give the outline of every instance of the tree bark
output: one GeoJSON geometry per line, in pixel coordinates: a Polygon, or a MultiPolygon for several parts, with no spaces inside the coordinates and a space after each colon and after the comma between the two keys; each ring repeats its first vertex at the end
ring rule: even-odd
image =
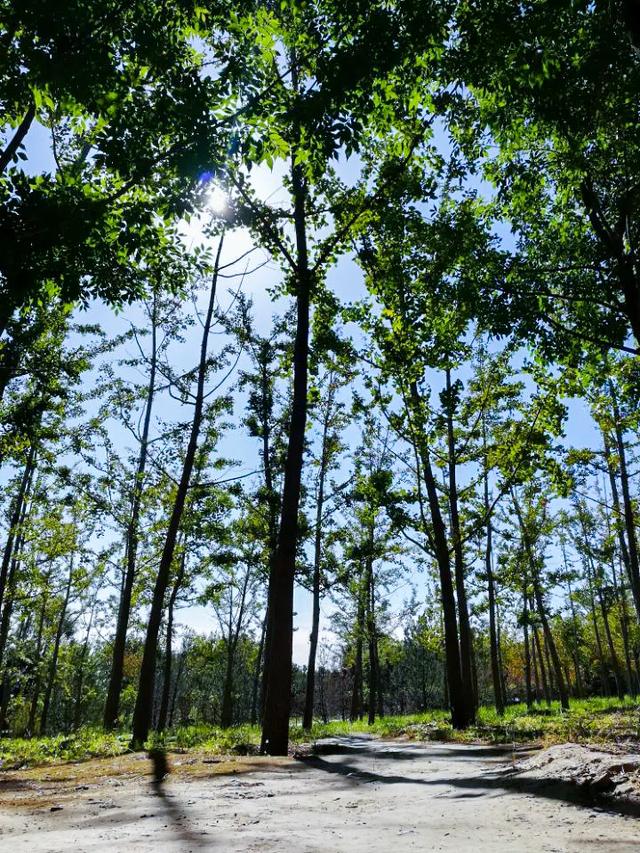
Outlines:
{"type": "Polygon", "coordinates": [[[309,266],[306,227],[307,188],[302,166],[293,159],[291,172],[296,250],[295,284],[297,317],[293,356],[293,393],[287,450],[284,471],[284,483],[277,545],[269,580],[268,597],[268,621],[263,677],[263,691],[264,701],[261,752],[271,755],[286,755],[288,750],[288,735],[292,679],[293,602],[298,534],[298,519],[307,414],[307,402],[310,308],[312,273],[309,266]]]}
{"type": "Polygon", "coordinates": [[[455,589],[458,607],[458,618],[460,637],[461,678],[466,701],[475,710],[477,704],[473,673],[473,639],[470,624],[466,587],[465,571],[458,503],[457,473],[456,468],[457,464],[453,416],[453,406],[451,372],[447,367],[445,374],[447,397],[447,433],[449,502],[451,525],[451,536],[453,548],[455,576],[455,589]]]}
{"type": "MultiPolygon", "coordinates": [[[[24,526],[28,513],[28,500],[35,470],[35,453],[31,461],[31,470],[21,503],[22,507],[21,514],[18,520],[18,534],[11,547],[11,563],[7,575],[4,598],[4,604],[0,621],[0,673],[2,673],[6,648],[14,602],[20,564],[20,556],[24,541],[24,526]]],[[[0,697],[0,705],[2,700],[0,697]]]]}
{"type": "Polygon", "coordinates": [[[548,675],[549,689],[552,696],[557,692],[557,687],[555,681],[555,673],[550,654],[549,647],[543,632],[544,639],[543,648],[545,658],[546,670],[548,675]]]}
{"type": "MultiPolygon", "coordinates": [[[[274,567],[278,536],[278,504],[279,496],[276,491],[271,442],[271,421],[273,409],[271,362],[271,353],[267,342],[261,342],[257,357],[260,372],[262,452],[264,483],[267,502],[267,532],[268,558],[267,563],[268,579],[275,572],[274,567]]],[[[269,611],[267,602],[264,615],[253,682],[251,714],[251,721],[254,726],[258,720],[262,721],[264,709],[264,691],[261,687],[264,661],[266,657],[266,646],[268,637],[269,611]]]]}
{"type": "Polygon", "coordinates": [[[500,679],[502,694],[505,705],[508,703],[508,694],[506,682],[505,669],[502,657],[501,636],[500,613],[498,602],[496,600],[496,629],[497,647],[500,679]]]}
{"type": "Polygon", "coordinates": [[[528,598],[527,584],[525,578],[523,593],[523,631],[524,647],[525,669],[525,682],[526,700],[527,708],[530,710],[533,704],[531,670],[531,652],[529,632],[529,621],[528,598]]]}

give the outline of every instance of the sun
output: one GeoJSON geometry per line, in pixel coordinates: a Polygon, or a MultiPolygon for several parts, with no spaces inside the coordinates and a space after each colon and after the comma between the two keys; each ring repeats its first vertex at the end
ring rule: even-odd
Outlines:
{"type": "Polygon", "coordinates": [[[209,189],[206,196],[206,206],[211,212],[220,214],[225,212],[229,205],[229,200],[227,195],[223,189],[219,186],[214,184],[209,189]]]}

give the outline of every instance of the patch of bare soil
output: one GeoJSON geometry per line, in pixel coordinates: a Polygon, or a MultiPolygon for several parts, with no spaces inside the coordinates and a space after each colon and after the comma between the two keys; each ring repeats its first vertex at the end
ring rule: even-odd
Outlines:
{"type": "Polygon", "coordinates": [[[605,808],[591,797],[575,797],[581,780],[588,779],[587,794],[596,793],[591,781],[609,773],[615,785],[607,793],[626,805],[624,786],[634,779],[640,755],[568,745],[534,754],[498,746],[384,741],[364,737],[336,738],[314,751],[301,750],[298,758],[275,759],[249,756],[226,756],[219,759],[196,752],[170,756],[170,772],[163,782],[154,781],[153,763],[143,756],[131,756],[46,768],[0,773],[0,851],[18,853],[96,853],[188,853],[199,850],[226,853],[418,853],[612,853],[639,853],[640,823],[629,809],[605,808]]]}
{"type": "MultiPolygon", "coordinates": [[[[154,769],[152,763],[144,752],[121,756],[18,770],[0,771],[0,810],[6,808],[41,808],[71,802],[85,792],[104,788],[143,787],[152,780],[154,769]]],[[[241,774],[286,763],[291,759],[276,759],[260,756],[245,756],[225,755],[213,757],[205,753],[191,752],[183,755],[177,754],[168,756],[168,769],[170,777],[177,780],[202,779],[216,776],[241,774]]]]}

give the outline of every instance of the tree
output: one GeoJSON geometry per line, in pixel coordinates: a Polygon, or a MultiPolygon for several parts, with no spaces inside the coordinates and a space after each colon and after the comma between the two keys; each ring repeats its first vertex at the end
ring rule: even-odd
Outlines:
{"type": "Polygon", "coordinates": [[[541,564],[543,560],[542,553],[535,554],[535,546],[541,536],[546,519],[546,499],[542,499],[538,506],[530,499],[528,503],[526,516],[523,511],[515,490],[512,490],[513,505],[520,529],[522,538],[522,546],[527,560],[530,573],[529,578],[538,615],[542,625],[546,646],[550,655],[563,710],[569,710],[569,697],[556,644],[550,627],[546,605],[544,599],[541,576],[541,564]]]}
{"type": "MultiPolygon", "coordinates": [[[[334,6],[303,9],[294,3],[283,3],[279,8],[242,21],[243,37],[237,43],[244,56],[251,56],[261,91],[269,90],[249,119],[244,143],[249,161],[271,164],[280,159],[287,163],[291,209],[286,213],[274,212],[251,193],[248,176],[242,168],[230,177],[255,233],[281,262],[287,273],[287,291],[296,301],[296,329],[293,352],[293,390],[277,547],[269,583],[267,633],[265,643],[263,690],[264,698],[262,750],[273,755],[287,752],[292,670],[293,595],[298,535],[298,518],[307,409],[310,314],[312,303],[331,305],[324,283],[326,271],[348,239],[354,219],[365,214],[364,206],[355,214],[341,206],[330,163],[344,150],[348,155],[357,150],[370,107],[394,94],[384,88],[383,76],[399,66],[408,69],[409,46],[420,45],[420,52],[442,25],[437,7],[432,20],[410,4],[398,9],[379,4],[338,9],[334,6]],[[327,238],[312,231],[332,221],[335,226],[327,238]],[[283,217],[291,222],[292,241],[279,223],[283,217]],[[361,62],[354,64],[354,50],[361,62]]],[[[387,114],[381,104],[377,111],[379,122],[387,114]]]]}
{"type": "Polygon", "coordinates": [[[0,269],[0,329],[4,332],[14,312],[57,295],[65,304],[98,296],[116,304],[130,301],[144,292],[144,256],[171,241],[171,220],[191,208],[200,173],[216,164],[222,134],[211,135],[210,114],[226,97],[228,78],[202,75],[202,56],[192,48],[192,39],[206,19],[208,27],[224,23],[224,4],[206,10],[189,3],[133,3],[121,8],[102,1],[89,7],[60,3],[53,14],[30,0],[17,6],[2,2],[4,27],[0,95],[3,128],[9,131],[7,144],[0,154],[0,238],[4,247],[0,269]],[[28,132],[38,123],[51,134],[51,169],[33,169],[28,132]]]}
{"type": "Polygon", "coordinates": [[[146,741],[151,724],[153,694],[155,679],[157,644],[160,625],[164,608],[164,599],[169,579],[198,448],[198,443],[205,413],[206,382],[211,362],[208,354],[209,336],[213,322],[219,269],[223,240],[222,235],[219,240],[216,258],[210,274],[210,286],[207,306],[205,312],[199,362],[196,369],[196,389],[193,398],[194,409],[187,444],[182,463],[182,468],[176,488],[155,583],[146,634],[133,722],[132,743],[140,748],[146,741]]]}
{"type": "MultiPolygon", "coordinates": [[[[269,335],[261,335],[256,332],[251,303],[240,297],[236,320],[232,325],[232,331],[249,356],[250,365],[239,372],[239,390],[247,392],[246,415],[243,422],[250,436],[260,440],[260,478],[254,492],[249,496],[246,521],[256,546],[260,542],[262,572],[266,584],[274,568],[282,501],[282,477],[286,453],[286,433],[291,402],[290,374],[291,346],[288,328],[293,319],[289,314],[282,318],[274,317],[269,335]]],[[[254,725],[262,714],[263,696],[259,696],[259,691],[269,615],[267,605],[263,617],[253,682],[251,720],[254,725]]]]}
{"type": "Polygon", "coordinates": [[[496,325],[511,322],[525,340],[544,344],[546,351],[578,359],[585,342],[625,349],[629,332],[640,342],[640,288],[637,263],[638,195],[636,187],[640,152],[636,137],[640,59],[629,38],[629,30],[618,5],[557,3],[551,16],[545,2],[532,2],[515,16],[508,3],[458,3],[451,26],[456,35],[443,62],[443,83],[463,82],[452,98],[443,93],[455,134],[497,188],[496,213],[508,220],[517,237],[516,251],[508,250],[498,279],[480,291],[491,304],[496,325]]]}
{"type": "Polygon", "coordinates": [[[331,563],[330,544],[331,515],[338,509],[336,505],[349,482],[337,484],[330,479],[331,473],[337,466],[345,446],[341,435],[349,421],[349,414],[339,396],[340,391],[353,381],[353,372],[337,362],[328,366],[323,376],[318,377],[316,384],[320,398],[312,414],[318,422],[320,432],[318,456],[316,461],[317,469],[315,488],[315,517],[313,530],[312,620],[309,647],[303,725],[304,729],[310,729],[313,723],[315,692],[316,661],[318,645],[322,588],[328,585],[328,569],[331,563]],[[326,489],[331,485],[331,493],[326,489]]]}

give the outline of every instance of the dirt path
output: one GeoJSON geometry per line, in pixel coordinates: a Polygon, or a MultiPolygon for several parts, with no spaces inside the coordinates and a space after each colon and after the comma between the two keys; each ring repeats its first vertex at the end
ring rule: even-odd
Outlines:
{"type": "Polygon", "coordinates": [[[514,758],[508,750],[490,747],[389,742],[355,738],[326,743],[318,756],[303,761],[247,759],[227,768],[200,763],[189,776],[179,759],[170,778],[155,795],[147,774],[146,762],[139,773],[100,779],[96,776],[86,785],[73,784],[81,777],[41,773],[42,782],[21,782],[20,773],[6,774],[0,782],[0,852],[79,853],[108,850],[120,853],[164,853],[170,851],[285,851],[289,853],[398,853],[415,850],[466,853],[526,853],[530,851],[634,851],[640,850],[640,820],[631,814],[623,815],[571,801],[571,789],[510,773],[514,758]]]}

